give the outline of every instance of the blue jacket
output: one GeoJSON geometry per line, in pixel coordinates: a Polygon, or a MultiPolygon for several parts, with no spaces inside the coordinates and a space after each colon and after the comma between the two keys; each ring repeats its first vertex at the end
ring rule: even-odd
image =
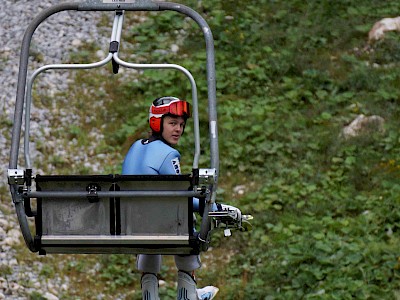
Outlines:
{"type": "MultiPolygon", "coordinates": [[[[139,140],[134,143],[129,150],[124,160],[122,168],[122,175],[181,175],[180,164],[180,154],[177,150],[160,140],[150,141],[145,139],[143,140],[139,140]]],[[[199,198],[193,198],[193,210],[199,212],[199,198]]]]}
{"type": "Polygon", "coordinates": [[[128,152],[123,163],[122,170],[122,175],[177,175],[181,174],[180,165],[180,155],[178,151],[160,140],[157,140],[150,142],[146,139],[136,141],[131,147],[128,152]]]}

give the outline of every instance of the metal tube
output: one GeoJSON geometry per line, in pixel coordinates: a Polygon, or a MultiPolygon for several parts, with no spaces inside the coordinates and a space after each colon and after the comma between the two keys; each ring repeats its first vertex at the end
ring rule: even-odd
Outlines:
{"type": "Polygon", "coordinates": [[[192,75],[188,70],[183,67],[179,65],[173,64],[143,64],[129,63],[122,60],[118,57],[117,53],[114,53],[114,60],[120,65],[128,68],[139,69],[174,69],[182,72],[189,80],[191,85],[192,91],[192,100],[194,129],[195,147],[195,151],[193,163],[193,168],[197,170],[198,166],[200,153],[200,141],[199,118],[198,110],[197,87],[195,81],[192,75]]]}
{"type": "Polygon", "coordinates": [[[120,42],[122,31],[122,27],[124,19],[124,14],[122,14],[118,16],[117,22],[117,26],[116,33],[114,39],[115,42],[116,40],[119,44],[120,42]]]}
{"type": "Polygon", "coordinates": [[[219,171],[219,159],[218,136],[217,120],[216,97],[216,84],[215,67],[214,46],[214,42],[211,30],[207,23],[202,16],[192,9],[186,6],[179,4],[168,2],[159,2],[160,10],[170,10],[182,13],[190,17],[199,25],[203,32],[206,44],[207,63],[208,101],[209,126],[210,136],[211,167],[212,168],[216,168],[218,177],[219,171]]]}
{"type": "Polygon", "coordinates": [[[165,245],[171,244],[188,245],[189,241],[189,235],[179,235],[181,236],[173,235],[125,235],[86,235],[43,235],[41,239],[42,244],[45,248],[52,245],[61,246],[68,246],[75,245],[73,246],[92,245],[110,245],[116,247],[126,245],[135,245],[139,244],[154,245],[165,245]]]}
{"type": "Polygon", "coordinates": [[[118,0],[112,1],[114,0],[87,0],[79,4],[78,10],[87,11],[112,11],[117,10],[140,11],[155,11],[159,10],[158,3],[150,0],[123,0],[125,1],[118,0]]]}
{"type": "Polygon", "coordinates": [[[118,24],[121,17],[123,17],[123,16],[116,13],[116,14],[113,21],[112,33],[111,35],[110,42],[115,41],[116,39],[118,28],[118,24]]]}
{"type": "MultiPolygon", "coordinates": [[[[45,191],[27,192],[22,195],[26,198],[78,198],[97,197],[102,198],[117,197],[121,198],[136,197],[200,197],[202,196],[202,192],[186,191],[160,191],[135,191],[129,190],[131,191],[98,191],[94,194],[91,194],[85,191],[45,191]]],[[[52,199],[56,201],[58,199],[52,199]]]]}
{"type": "MultiPolygon", "coordinates": [[[[26,96],[25,113],[25,124],[24,143],[25,165],[28,170],[32,168],[31,164],[29,139],[30,135],[30,117],[32,98],[32,93],[33,83],[37,76],[41,73],[47,70],[52,69],[88,69],[100,67],[108,63],[112,58],[112,53],[109,53],[107,57],[100,61],[95,63],[83,64],[53,64],[44,66],[38,69],[33,73],[28,81],[27,86],[26,96]]],[[[114,18],[110,41],[110,42],[114,41],[120,37],[121,33],[121,29],[119,25],[119,20],[124,16],[116,14],[114,18]]]]}
{"type": "Polygon", "coordinates": [[[216,194],[218,182],[219,170],[219,157],[218,134],[217,122],[216,93],[215,59],[214,54],[214,42],[211,30],[207,23],[202,16],[192,9],[186,6],[179,4],[168,2],[159,2],[160,10],[170,10],[182,13],[192,18],[200,27],[202,29],[206,44],[207,66],[208,101],[209,128],[210,140],[210,150],[211,168],[216,168],[216,175],[215,182],[210,200],[211,204],[216,201],[216,194]]]}
{"type": "Polygon", "coordinates": [[[219,153],[217,119],[216,96],[216,83],[215,68],[214,43],[212,33],[210,28],[207,23],[197,12],[186,6],[178,4],[166,2],[160,2],[160,10],[171,10],[179,12],[189,16],[199,25],[203,32],[206,43],[207,67],[208,100],[209,127],[210,141],[211,168],[216,168],[216,176],[211,195],[206,206],[203,216],[199,237],[203,243],[204,251],[208,246],[207,242],[208,240],[208,234],[210,227],[210,223],[208,219],[208,213],[211,209],[212,203],[215,203],[217,194],[216,195],[219,172],[219,153]]]}
{"type": "Polygon", "coordinates": [[[15,185],[11,185],[10,188],[16,211],[19,222],[20,228],[24,238],[24,240],[26,244],[30,251],[34,252],[38,251],[35,246],[34,240],[30,231],[28,222],[26,216],[24,206],[21,195],[17,193],[17,186],[15,185]]]}
{"type": "MultiPolygon", "coordinates": [[[[26,81],[29,56],[29,50],[32,37],[34,32],[41,22],[51,15],[64,10],[72,10],[77,9],[77,3],[64,3],[48,9],[39,14],[30,24],[25,32],[22,43],[21,51],[17,87],[16,99],[14,117],[14,123],[12,133],[9,168],[13,169],[17,168],[22,122],[26,81]]],[[[23,236],[26,244],[31,251],[34,252],[38,250],[35,246],[34,240],[30,231],[23,205],[19,198],[16,185],[10,185],[10,190],[15,207],[21,230],[23,236]]]]}
{"type": "Polygon", "coordinates": [[[43,66],[36,70],[28,81],[27,85],[27,89],[25,109],[25,121],[24,144],[25,163],[27,169],[31,169],[31,162],[29,150],[30,146],[29,147],[30,125],[30,116],[32,100],[32,91],[33,83],[37,76],[41,73],[47,70],[54,69],[88,69],[100,67],[108,63],[112,59],[112,55],[110,52],[107,57],[101,61],[95,63],[83,64],[55,64],[43,66]]]}
{"type": "Polygon", "coordinates": [[[78,7],[78,3],[63,3],[50,8],[42,12],[31,22],[26,31],[22,43],[17,88],[15,109],[14,116],[14,123],[12,133],[9,168],[12,169],[17,168],[21,130],[22,118],[23,112],[25,91],[27,74],[27,68],[28,64],[30,43],[34,32],[41,22],[50,16],[58,12],[66,10],[76,10],[78,7]]]}

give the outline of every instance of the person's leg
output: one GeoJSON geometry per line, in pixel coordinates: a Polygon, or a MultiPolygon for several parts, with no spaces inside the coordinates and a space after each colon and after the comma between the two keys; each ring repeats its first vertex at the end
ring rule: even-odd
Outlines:
{"type": "Polygon", "coordinates": [[[160,271],[161,267],[161,255],[148,255],[140,254],[137,258],[137,269],[142,272],[141,284],[142,292],[142,300],[159,300],[158,287],[158,280],[157,275],[160,271]]]}
{"type": "Polygon", "coordinates": [[[196,282],[194,276],[194,270],[195,270],[201,267],[200,257],[197,255],[175,255],[175,262],[178,269],[178,289],[177,300],[211,300],[215,296],[218,291],[218,288],[212,286],[208,286],[204,288],[200,289],[196,289],[196,282]]]}
{"type": "Polygon", "coordinates": [[[176,266],[179,271],[183,271],[190,274],[195,270],[200,268],[201,266],[200,256],[198,255],[175,255],[174,257],[176,266]]]}
{"type": "Polygon", "coordinates": [[[152,273],[143,273],[141,280],[142,298],[144,300],[159,300],[158,285],[158,279],[156,274],[152,273]]]}

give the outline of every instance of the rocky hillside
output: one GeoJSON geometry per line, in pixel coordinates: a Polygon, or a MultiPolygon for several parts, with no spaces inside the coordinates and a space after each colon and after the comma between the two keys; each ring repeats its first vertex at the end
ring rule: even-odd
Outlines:
{"type": "MultiPolygon", "coordinates": [[[[8,167],[11,128],[13,121],[14,108],[19,62],[19,54],[21,42],[26,28],[35,16],[42,10],[59,2],[55,0],[44,1],[36,0],[24,0],[20,1],[4,0],[1,4],[0,17],[2,21],[0,25],[0,126],[0,165],[3,171],[0,183],[1,187],[0,218],[0,299],[27,299],[28,295],[42,295],[47,299],[56,299],[60,292],[68,288],[68,283],[60,278],[56,278],[43,283],[39,278],[42,267],[39,259],[31,264],[22,264],[18,261],[17,254],[18,249],[22,247],[19,227],[7,189],[6,171],[8,167]]],[[[30,72],[35,68],[44,64],[64,62],[68,57],[69,53],[84,42],[97,41],[106,45],[107,37],[99,36],[98,32],[97,23],[101,16],[91,13],[74,13],[64,12],[52,16],[38,28],[34,35],[31,53],[31,63],[30,72]]],[[[45,89],[47,93],[68,89],[68,75],[64,73],[54,73],[41,75],[38,81],[38,89],[45,89]]],[[[51,103],[46,107],[34,108],[32,114],[32,128],[50,128],[53,113],[51,103]]],[[[35,130],[32,136],[32,156],[37,160],[41,160],[40,152],[35,151],[37,141],[52,144],[51,133],[47,130],[35,130]]],[[[62,121],[67,122],[74,117],[72,113],[65,113],[62,121]]]]}

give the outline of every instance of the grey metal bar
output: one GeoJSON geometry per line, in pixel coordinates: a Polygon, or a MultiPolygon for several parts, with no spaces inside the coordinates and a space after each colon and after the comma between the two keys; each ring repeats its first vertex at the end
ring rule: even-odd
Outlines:
{"type": "Polygon", "coordinates": [[[27,87],[27,91],[25,107],[25,121],[24,144],[25,164],[27,169],[31,169],[31,162],[29,150],[30,150],[29,142],[30,130],[30,115],[32,99],[32,91],[33,83],[37,76],[41,73],[47,70],[56,69],[88,69],[97,68],[102,66],[108,63],[112,58],[112,54],[109,52],[108,56],[101,61],[95,63],[83,64],[55,64],[43,66],[35,71],[32,75],[28,82],[27,87]]]}
{"type": "MultiPolygon", "coordinates": [[[[125,67],[135,69],[174,69],[179,71],[183,73],[188,79],[191,85],[192,93],[193,120],[194,128],[194,140],[195,148],[192,169],[198,169],[199,159],[201,150],[200,147],[200,137],[199,122],[198,103],[197,88],[196,83],[193,76],[188,70],[181,66],[176,64],[139,64],[126,62],[120,59],[118,53],[114,53],[114,59],[116,63],[125,67]]],[[[123,16],[121,16],[118,21],[118,33],[116,37],[116,41],[120,44],[120,34],[122,31],[123,16]]]]}
{"type": "Polygon", "coordinates": [[[150,0],[123,0],[125,1],[119,0],[87,0],[79,5],[78,10],[89,11],[111,11],[118,10],[141,11],[156,11],[160,9],[158,3],[150,0]]]}
{"type": "MultiPolygon", "coordinates": [[[[9,167],[11,169],[17,168],[21,133],[24,101],[27,73],[29,56],[29,50],[32,37],[35,30],[46,18],[60,11],[77,9],[77,3],[64,3],[46,10],[39,14],[30,24],[25,32],[22,43],[21,51],[17,87],[16,99],[14,115],[14,122],[12,132],[9,167]]],[[[15,206],[16,211],[22,234],[25,242],[30,251],[35,252],[39,250],[35,247],[34,240],[30,231],[25,212],[23,203],[19,198],[16,185],[10,185],[10,190],[15,206]]]]}
{"type": "Polygon", "coordinates": [[[160,2],[160,10],[170,10],[182,13],[190,17],[199,25],[203,32],[206,43],[207,67],[208,99],[209,128],[210,140],[211,168],[216,168],[216,175],[215,182],[210,199],[203,215],[204,216],[201,225],[200,234],[199,238],[204,242],[204,246],[207,247],[207,243],[209,228],[208,211],[211,211],[212,203],[215,203],[219,172],[219,155],[218,136],[217,119],[216,96],[216,84],[215,67],[214,46],[214,42],[211,30],[206,21],[197,12],[190,8],[180,4],[165,2],[160,2]]]}
{"type": "MultiPolygon", "coordinates": [[[[102,66],[108,63],[112,58],[112,53],[109,53],[107,57],[100,61],[95,63],[81,64],[55,64],[47,65],[43,66],[35,71],[31,76],[27,84],[26,98],[25,111],[25,121],[24,144],[25,164],[27,169],[31,169],[31,160],[29,151],[30,147],[29,143],[30,129],[30,115],[32,99],[32,93],[33,83],[37,76],[41,73],[47,70],[54,69],[88,69],[97,68],[102,66]]],[[[120,38],[122,28],[118,26],[119,20],[123,16],[116,14],[114,18],[110,42],[120,38]]]]}
{"type": "Polygon", "coordinates": [[[156,236],[152,235],[148,236],[136,235],[105,236],[81,235],[43,235],[41,239],[43,246],[54,245],[94,245],[98,244],[107,245],[117,245],[140,244],[158,245],[169,244],[174,244],[187,245],[189,241],[189,235],[174,236],[176,235],[158,235],[156,236]]]}
{"type": "MultiPolygon", "coordinates": [[[[29,56],[29,50],[33,34],[39,25],[50,16],[56,13],[67,10],[77,10],[79,3],[69,2],[56,5],[45,10],[38,14],[36,18],[32,21],[26,30],[22,41],[18,76],[16,98],[14,116],[14,122],[12,132],[9,167],[11,169],[16,169],[18,164],[19,149],[23,114],[24,102],[29,56]]],[[[31,233],[25,212],[24,206],[17,191],[17,185],[10,185],[10,190],[16,211],[22,234],[25,242],[30,251],[34,252],[38,251],[31,233]]]]}
{"type": "Polygon", "coordinates": [[[21,231],[23,235],[25,243],[30,251],[35,252],[39,250],[36,248],[34,240],[30,232],[30,230],[28,222],[26,217],[24,203],[23,203],[21,195],[17,193],[17,186],[15,185],[10,185],[10,188],[15,207],[17,216],[19,221],[21,231]]]}
{"type": "Polygon", "coordinates": [[[195,147],[193,163],[193,169],[198,169],[199,160],[200,154],[200,141],[199,118],[198,110],[197,87],[195,81],[192,75],[188,70],[183,67],[179,65],[173,64],[143,64],[129,63],[124,61],[119,58],[117,53],[114,53],[114,60],[120,65],[128,68],[137,69],[174,69],[182,72],[189,80],[191,85],[192,91],[192,101],[194,129],[194,135],[195,147]]]}
{"type": "Polygon", "coordinates": [[[140,245],[136,245],[133,247],[129,245],[110,246],[106,246],[100,244],[96,245],[74,245],[72,248],[67,245],[62,246],[56,245],[41,246],[41,250],[45,251],[45,253],[60,254],[117,254],[152,254],[175,255],[186,255],[193,254],[193,248],[188,245],[181,245],[178,247],[167,245],[160,245],[149,248],[140,247],[140,245]]]}
{"type": "MultiPolygon", "coordinates": [[[[217,120],[216,97],[216,86],[215,65],[214,46],[214,42],[211,29],[202,16],[192,9],[186,6],[179,4],[168,2],[160,2],[159,4],[160,10],[169,10],[179,12],[190,17],[199,25],[203,32],[206,43],[207,67],[208,98],[209,129],[210,135],[211,168],[216,168],[218,177],[219,172],[219,159],[218,136],[217,120]]],[[[211,201],[215,201],[216,192],[214,191],[211,201]]],[[[216,185],[218,179],[216,179],[216,185]]]]}
{"type": "Polygon", "coordinates": [[[92,197],[96,196],[100,198],[117,197],[123,198],[132,197],[202,197],[202,192],[186,191],[165,191],[154,191],[98,191],[94,194],[91,194],[85,191],[42,191],[26,192],[22,194],[26,198],[83,198],[92,197]]]}
{"type": "Polygon", "coordinates": [[[19,149],[23,111],[26,82],[30,43],[34,32],[39,25],[48,17],[58,12],[66,10],[78,10],[78,3],[64,3],[52,7],[40,13],[30,24],[25,32],[22,43],[19,68],[16,99],[14,118],[14,123],[12,133],[9,168],[13,169],[17,168],[19,149]]]}

